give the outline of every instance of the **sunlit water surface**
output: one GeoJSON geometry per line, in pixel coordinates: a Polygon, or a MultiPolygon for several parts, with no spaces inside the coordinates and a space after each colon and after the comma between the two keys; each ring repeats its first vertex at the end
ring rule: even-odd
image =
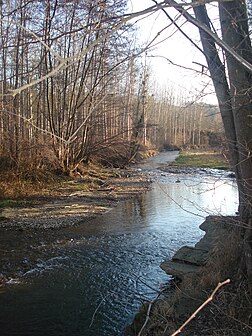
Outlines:
{"type": "Polygon", "coordinates": [[[169,277],[158,267],[163,260],[171,258],[175,251],[184,244],[193,245],[204,235],[199,226],[208,214],[234,214],[237,207],[237,192],[235,182],[221,173],[215,171],[215,175],[199,174],[192,176],[187,174],[173,175],[159,171],[156,167],[174,158],[175,154],[167,152],[149,161],[143,167],[154,181],[150,191],[118,206],[106,214],[92,221],[72,229],[73,238],[59,249],[56,256],[50,257],[50,250],[47,259],[38,261],[37,266],[26,273],[21,284],[7,288],[0,295],[0,335],[5,336],[17,335],[50,336],[84,336],[121,335],[125,326],[131,322],[143,299],[152,298],[156,295],[155,291],[169,281],[169,277]]]}

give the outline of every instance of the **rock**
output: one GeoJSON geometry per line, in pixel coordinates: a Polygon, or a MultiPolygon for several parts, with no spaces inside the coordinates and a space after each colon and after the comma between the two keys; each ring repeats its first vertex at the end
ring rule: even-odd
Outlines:
{"type": "Polygon", "coordinates": [[[201,266],[205,264],[207,259],[208,254],[208,250],[200,249],[187,246],[184,246],[178,250],[175,254],[172,259],[172,261],[178,261],[180,262],[192,264],[197,266],[201,266]]]}
{"type": "Polygon", "coordinates": [[[208,216],[204,222],[200,226],[201,229],[206,232],[203,238],[193,247],[184,246],[177,251],[173,257],[171,261],[162,262],[160,266],[166,273],[183,280],[184,276],[189,273],[198,272],[201,266],[206,264],[209,253],[216,245],[219,240],[226,236],[232,225],[229,224],[235,217],[228,217],[208,216]]]}
{"type": "Polygon", "coordinates": [[[236,218],[231,216],[229,217],[212,216],[208,216],[203,223],[199,226],[201,230],[205,231],[206,233],[213,232],[217,230],[228,230],[230,227],[230,221],[231,221],[236,218]]]}
{"type": "Polygon", "coordinates": [[[160,266],[166,273],[174,276],[182,280],[186,274],[191,273],[198,272],[200,269],[200,267],[196,265],[183,263],[182,262],[168,261],[164,261],[166,262],[162,262],[160,266]]]}
{"type": "Polygon", "coordinates": [[[233,226],[229,223],[236,217],[229,216],[231,217],[209,216],[208,216],[204,222],[200,225],[200,229],[206,232],[206,233],[202,239],[195,245],[195,248],[209,251],[212,250],[219,240],[224,238],[223,237],[228,233],[232,227],[233,226]]]}

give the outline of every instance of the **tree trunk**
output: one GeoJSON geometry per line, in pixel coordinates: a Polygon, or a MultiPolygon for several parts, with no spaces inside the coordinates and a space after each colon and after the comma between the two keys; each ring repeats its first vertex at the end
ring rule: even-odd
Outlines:
{"type": "MultiPolygon", "coordinates": [[[[252,83],[251,75],[231,54],[226,54],[226,59],[228,70],[229,86],[228,83],[225,68],[218,55],[213,38],[200,29],[200,35],[205,55],[213,82],[218,100],[226,135],[228,140],[232,163],[235,169],[239,194],[239,211],[241,219],[247,227],[245,234],[244,256],[248,278],[252,279],[252,232],[251,227],[252,205],[252,155],[251,127],[252,95],[251,89],[252,83]]],[[[250,41],[249,37],[246,11],[246,7],[243,2],[239,0],[229,2],[224,2],[219,4],[220,12],[220,21],[222,30],[223,40],[238,53],[251,63],[252,58],[250,41]]],[[[210,29],[210,23],[205,6],[194,7],[195,17],[210,29]]]]}
{"type": "MultiPolygon", "coordinates": [[[[251,114],[252,108],[252,75],[232,56],[228,54],[226,56],[232,102],[233,114],[237,141],[238,155],[239,153],[238,165],[240,173],[240,183],[241,187],[239,191],[240,199],[240,216],[247,226],[245,234],[245,260],[248,278],[252,279],[252,226],[251,228],[252,207],[252,126],[251,114]]],[[[244,1],[235,0],[231,2],[219,3],[219,9],[223,40],[246,60],[252,64],[252,51],[248,28],[247,8],[244,1]]]]}
{"type": "MultiPolygon", "coordinates": [[[[252,144],[251,140],[252,130],[251,124],[252,124],[251,116],[252,106],[252,93],[251,89],[252,83],[252,75],[233,57],[227,54],[226,56],[232,101],[233,116],[234,120],[236,134],[238,153],[238,163],[241,174],[241,181],[242,187],[240,201],[240,211],[242,218],[247,221],[252,214],[252,155],[252,144]]],[[[219,7],[222,32],[224,41],[248,61],[252,64],[252,55],[247,23],[246,6],[242,1],[233,1],[226,3],[221,3],[219,7]]]]}
{"type": "MultiPolygon", "coordinates": [[[[224,66],[221,61],[216,48],[214,40],[205,32],[199,29],[202,44],[208,67],[213,83],[218,101],[219,106],[222,118],[226,136],[228,141],[231,158],[231,164],[233,167],[237,167],[238,159],[238,152],[236,146],[236,138],[234,122],[232,106],[231,97],[224,66]]],[[[206,25],[211,30],[210,21],[205,6],[195,6],[194,10],[197,20],[206,25]]],[[[236,176],[239,180],[239,172],[236,172],[236,176]]]]}

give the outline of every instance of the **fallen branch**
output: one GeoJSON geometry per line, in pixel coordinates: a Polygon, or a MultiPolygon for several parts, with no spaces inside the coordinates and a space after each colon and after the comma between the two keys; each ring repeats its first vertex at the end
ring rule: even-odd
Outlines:
{"type": "Polygon", "coordinates": [[[102,298],[95,310],[92,316],[92,317],[89,327],[90,328],[92,327],[95,317],[98,311],[103,303],[109,295],[108,293],[106,296],[102,298]]]}
{"type": "Polygon", "coordinates": [[[163,288],[162,290],[158,292],[157,296],[152,300],[149,303],[146,315],[146,318],[144,323],[139,332],[137,336],[141,336],[142,333],[148,322],[150,318],[150,314],[152,306],[155,302],[160,296],[167,288],[163,288]]]}
{"type": "Polygon", "coordinates": [[[145,321],[141,329],[138,334],[138,336],[140,336],[142,332],[146,326],[148,322],[150,317],[150,313],[152,306],[154,302],[154,300],[150,302],[148,308],[145,321]]]}
{"type": "Polygon", "coordinates": [[[200,306],[184,323],[181,327],[174,332],[171,336],[175,336],[182,332],[182,331],[187,324],[196,317],[196,316],[207,304],[213,300],[214,296],[219,289],[223,286],[229,283],[230,283],[230,279],[228,279],[223,282],[218,283],[218,284],[214,290],[213,291],[209,298],[203,302],[200,306]]]}

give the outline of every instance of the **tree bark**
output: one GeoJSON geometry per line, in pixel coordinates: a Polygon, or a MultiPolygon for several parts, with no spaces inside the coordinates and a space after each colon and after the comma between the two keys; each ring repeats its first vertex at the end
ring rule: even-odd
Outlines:
{"type": "MultiPolygon", "coordinates": [[[[247,228],[245,232],[244,247],[244,254],[248,278],[252,280],[252,188],[252,122],[251,118],[252,104],[252,76],[231,54],[226,54],[226,58],[230,85],[230,90],[232,98],[232,105],[239,157],[238,160],[238,165],[240,173],[240,179],[239,184],[241,187],[239,191],[240,199],[240,215],[242,219],[246,224],[247,228]]],[[[247,10],[245,2],[238,0],[234,0],[236,1],[220,3],[219,8],[220,18],[223,40],[247,61],[252,63],[252,53],[251,42],[249,36],[247,10]]]]}
{"type": "MultiPolygon", "coordinates": [[[[252,83],[252,76],[231,54],[226,54],[226,57],[232,102],[232,106],[238,150],[238,163],[242,187],[240,201],[240,210],[242,218],[247,221],[252,214],[252,155],[252,144],[251,140],[252,134],[251,121],[252,101],[252,93],[251,89],[252,83]]],[[[220,3],[219,7],[221,27],[222,28],[223,40],[227,43],[238,53],[252,64],[252,54],[247,22],[246,7],[242,1],[237,0],[226,3],[220,3]]]]}
{"type": "MultiPolygon", "coordinates": [[[[218,55],[214,39],[203,30],[199,29],[203,48],[218,100],[226,135],[228,140],[232,163],[235,168],[239,194],[239,214],[247,229],[245,230],[244,255],[248,278],[252,278],[252,229],[251,225],[252,207],[252,152],[251,129],[252,93],[251,89],[252,83],[252,77],[249,71],[231,54],[226,52],[226,59],[229,83],[228,82],[225,68],[218,55]]],[[[251,63],[252,59],[251,45],[248,30],[247,10],[245,5],[241,0],[236,0],[231,2],[223,2],[219,4],[220,17],[220,21],[222,32],[224,42],[238,54],[251,63]]],[[[211,28],[210,23],[205,6],[194,7],[196,19],[205,25],[209,29],[211,28]]]]}
{"type": "MultiPolygon", "coordinates": [[[[231,155],[231,165],[235,167],[238,161],[238,153],[236,147],[236,138],[234,122],[231,100],[231,97],[228,83],[225,71],[225,68],[219,57],[217,49],[215,45],[215,41],[205,32],[203,30],[199,30],[201,40],[208,67],[213,83],[218,101],[219,106],[222,118],[226,136],[227,138],[231,155]]],[[[194,8],[195,15],[198,21],[199,21],[205,25],[210,29],[210,20],[207,13],[205,6],[199,6],[194,8]]]]}

